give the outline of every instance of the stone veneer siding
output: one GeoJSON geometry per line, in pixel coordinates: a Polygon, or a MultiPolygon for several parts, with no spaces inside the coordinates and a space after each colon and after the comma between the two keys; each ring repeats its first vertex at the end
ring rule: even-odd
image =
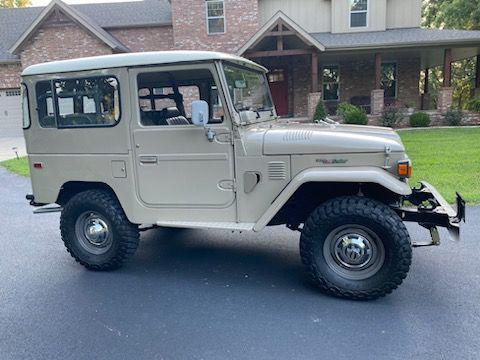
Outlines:
{"type": "Polygon", "coordinates": [[[252,37],[255,32],[259,29],[258,8],[258,0],[225,0],[226,34],[214,34],[210,35],[207,33],[206,14],[206,4],[204,0],[171,0],[174,41],[175,48],[185,50],[213,50],[234,53],[248,40],[252,37]]]}
{"type": "Polygon", "coordinates": [[[173,33],[173,28],[170,26],[164,26],[160,27],[149,27],[133,28],[113,29],[108,32],[110,33],[133,52],[156,51],[162,51],[171,50],[174,48],[173,33]]]}
{"type": "Polygon", "coordinates": [[[20,74],[22,70],[22,67],[20,63],[14,63],[10,64],[0,64],[0,89],[7,89],[18,88],[20,85],[20,74]]]}

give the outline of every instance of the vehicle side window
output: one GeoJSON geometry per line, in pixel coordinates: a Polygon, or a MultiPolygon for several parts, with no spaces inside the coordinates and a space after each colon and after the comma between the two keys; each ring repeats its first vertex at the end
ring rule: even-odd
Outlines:
{"type": "Polygon", "coordinates": [[[60,128],[69,127],[87,127],[110,126],[114,125],[120,120],[120,109],[119,86],[117,79],[113,77],[91,77],[93,78],[67,79],[48,81],[44,81],[37,83],[36,88],[38,113],[40,125],[47,128],[56,127],[60,128]]]}
{"type": "Polygon", "coordinates": [[[187,70],[168,72],[152,72],[139,74],[137,79],[138,83],[138,90],[140,118],[142,126],[191,125],[191,110],[192,102],[198,100],[205,100],[209,105],[211,118],[210,123],[219,123],[223,122],[223,113],[219,99],[217,88],[213,77],[210,71],[206,69],[187,70]]]}
{"type": "Polygon", "coordinates": [[[37,110],[40,126],[46,128],[55,128],[56,124],[55,115],[53,105],[53,100],[50,81],[41,81],[36,84],[37,110]]]}

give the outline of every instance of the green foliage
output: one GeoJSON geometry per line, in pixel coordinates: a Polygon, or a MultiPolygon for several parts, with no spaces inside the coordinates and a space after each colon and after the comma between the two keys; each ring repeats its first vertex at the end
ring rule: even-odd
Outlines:
{"type": "Polygon", "coordinates": [[[468,104],[468,109],[475,112],[480,113],[480,97],[476,97],[471,100],[470,101],[468,104]]]}
{"type": "Polygon", "coordinates": [[[394,106],[390,106],[385,108],[380,119],[380,125],[386,127],[393,127],[397,124],[400,119],[400,110],[399,108],[394,106]]]}
{"type": "Polygon", "coordinates": [[[423,0],[423,21],[425,26],[441,28],[476,30],[480,30],[480,0],[423,0]]]}
{"type": "Polygon", "coordinates": [[[345,123],[347,124],[362,125],[367,125],[368,123],[368,118],[364,111],[360,109],[351,112],[347,114],[345,118],[345,123]]]}
{"type": "Polygon", "coordinates": [[[431,121],[429,114],[421,112],[413,113],[410,117],[410,126],[413,127],[427,127],[430,125],[431,121]]]}
{"type": "Polygon", "coordinates": [[[313,120],[317,122],[320,121],[325,120],[327,114],[323,100],[319,100],[318,104],[317,104],[313,120]]]}
{"type": "Polygon", "coordinates": [[[444,117],[446,121],[449,126],[460,126],[463,118],[463,114],[462,110],[458,109],[449,109],[444,115],[444,117]]]}
{"type": "MultiPolygon", "coordinates": [[[[427,27],[440,28],[470,30],[480,30],[480,0],[423,0],[423,25],[427,27]]],[[[466,108],[471,96],[475,74],[475,59],[470,58],[458,61],[452,64],[452,84],[454,88],[453,101],[456,106],[461,109],[466,108]]],[[[440,67],[431,70],[429,93],[431,97],[435,98],[442,81],[442,75],[440,67]]]]}
{"type": "Polygon", "coordinates": [[[28,158],[26,157],[22,157],[18,159],[15,158],[13,159],[0,162],[0,166],[4,167],[8,170],[14,173],[24,176],[29,176],[29,171],[28,158]]]}
{"type": "Polygon", "coordinates": [[[28,0],[0,0],[0,8],[7,8],[22,7],[26,7],[30,5],[32,1],[28,0]]]}
{"type": "Polygon", "coordinates": [[[346,124],[367,125],[368,119],[364,111],[358,107],[348,103],[344,102],[338,105],[337,110],[337,115],[341,116],[346,124]]]}
{"type": "Polygon", "coordinates": [[[350,112],[358,110],[359,109],[355,106],[351,104],[346,102],[341,102],[337,107],[337,115],[340,116],[345,117],[346,114],[350,112]]]}

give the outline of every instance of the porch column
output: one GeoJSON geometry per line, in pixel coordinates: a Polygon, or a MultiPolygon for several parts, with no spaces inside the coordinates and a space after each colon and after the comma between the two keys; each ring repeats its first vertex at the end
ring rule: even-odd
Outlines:
{"type": "Polygon", "coordinates": [[[452,60],[452,50],[449,48],[444,51],[443,77],[443,87],[439,89],[437,103],[437,109],[442,112],[446,111],[452,106],[453,98],[453,89],[451,85],[451,75],[452,73],[451,68],[452,60]]]}
{"type": "Polygon", "coordinates": [[[318,66],[319,68],[318,59],[318,53],[315,51],[313,51],[311,57],[311,91],[308,95],[308,119],[313,119],[318,102],[322,99],[322,93],[319,89],[319,77],[318,66]]]}
{"type": "Polygon", "coordinates": [[[381,72],[382,58],[380,53],[375,53],[375,86],[371,93],[371,115],[379,115],[383,112],[384,108],[384,91],[381,87],[381,72]]]}
{"type": "Polygon", "coordinates": [[[480,97],[480,54],[476,56],[476,75],[475,80],[474,95],[480,97]]]}
{"type": "Polygon", "coordinates": [[[421,110],[426,110],[429,106],[429,94],[428,96],[429,88],[429,73],[430,69],[428,68],[425,69],[425,73],[424,84],[423,93],[421,97],[421,110]]]}

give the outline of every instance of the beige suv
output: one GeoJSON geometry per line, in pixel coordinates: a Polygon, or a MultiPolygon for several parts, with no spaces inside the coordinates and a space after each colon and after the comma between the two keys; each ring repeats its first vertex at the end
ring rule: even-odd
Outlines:
{"type": "Polygon", "coordinates": [[[411,266],[412,246],[439,244],[437,226],[446,227],[458,239],[460,222],[464,220],[465,204],[458,196],[456,211],[427,182],[412,190],[408,184],[411,165],[398,135],[390,129],[361,126],[345,126],[329,121],[313,124],[277,119],[264,68],[243,58],[213,52],[158,52],[115,55],[55,62],[31,66],[23,72],[24,128],[34,193],[26,197],[37,213],[61,211],[61,234],[68,251],[81,264],[90,269],[107,270],[118,268],[136,251],[141,231],[155,227],[223,229],[260,232],[268,226],[283,225],[300,233],[300,253],[310,278],[324,293],[355,299],[373,299],[387,294],[401,284],[411,266]],[[430,230],[433,239],[427,243],[412,243],[403,221],[416,222],[430,230]]]}

